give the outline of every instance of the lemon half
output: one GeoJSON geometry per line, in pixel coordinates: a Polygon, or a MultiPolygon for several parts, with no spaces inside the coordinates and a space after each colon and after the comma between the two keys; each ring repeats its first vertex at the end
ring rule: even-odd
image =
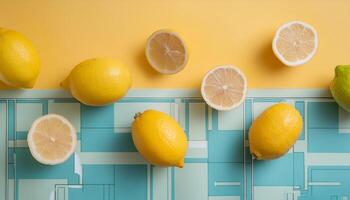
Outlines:
{"type": "Polygon", "coordinates": [[[245,76],[242,71],[238,68],[231,65],[222,65],[224,66],[219,66],[209,71],[205,76],[202,81],[201,88],[201,93],[204,99],[209,106],[215,109],[220,110],[230,110],[240,105],[244,101],[247,89],[247,82],[245,76]]]}
{"type": "Polygon", "coordinates": [[[155,32],[151,35],[147,41],[146,48],[146,57],[149,63],[153,69],[161,73],[166,74],[174,74],[182,70],[186,65],[188,61],[188,50],[186,44],[183,39],[178,33],[168,30],[160,30],[155,32]]]}
{"type": "Polygon", "coordinates": [[[54,114],[49,114],[44,116],[43,116],[34,121],[28,133],[27,139],[30,151],[34,158],[39,162],[43,164],[50,165],[54,165],[62,163],[68,159],[74,152],[77,144],[77,136],[76,131],[72,124],[68,120],[62,116],[54,114]]]}
{"type": "Polygon", "coordinates": [[[316,52],[318,45],[318,38],[317,31],[310,25],[304,22],[298,21],[293,21],[282,25],[276,32],[273,40],[272,47],[274,53],[281,62],[288,66],[295,67],[306,63],[311,60],[316,52]]]}

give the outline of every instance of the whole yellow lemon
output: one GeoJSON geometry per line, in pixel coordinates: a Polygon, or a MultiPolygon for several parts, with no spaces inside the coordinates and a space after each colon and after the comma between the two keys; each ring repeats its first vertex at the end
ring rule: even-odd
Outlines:
{"type": "Polygon", "coordinates": [[[77,65],[70,73],[68,77],[62,82],[61,86],[65,88],[70,91],[73,96],[81,102],[87,105],[94,106],[99,106],[109,104],[114,102],[118,100],[124,96],[130,88],[132,83],[132,79],[130,70],[120,62],[114,59],[108,58],[97,58],[86,60],[77,65]]]}
{"type": "Polygon", "coordinates": [[[288,152],[289,149],[293,146],[300,134],[302,130],[303,124],[302,118],[300,114],[295,108],[288,104],[284,103],[279,103],[272,106],[267,109],[260,115],[259,115],[250,128],[249,133],[249,141],[251,154],[258,160],[265,160],[278,158],[288,152]]]}
{"type": "Polygon", "coordinates": [[[6,84],[13,87],[20,88],[32,88],[39,74],[40,68],[40,63],[38,54],[31,41],[21,34],[15,31],[2,28],[0,28],[0,80],[6,84]]]}
{"type": "Polygon", "coordinates": [[[135,145],[140,154],[148,161],[152,164],[162,166],[176,166],[182,168],[184,165],[184,159],[187,149],[187,138],[185,132],[177,122],[177,121],[167,114],[159,111],[153,110],[147,110],[142,113],[136,114],[132,126],[132,137],[135,145]]]}

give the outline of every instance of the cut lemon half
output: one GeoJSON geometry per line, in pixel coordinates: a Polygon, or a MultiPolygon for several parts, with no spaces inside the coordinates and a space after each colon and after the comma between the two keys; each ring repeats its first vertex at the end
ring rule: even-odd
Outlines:
{"type": "Polygon", "coordinates": [[[310,25],[300,21],[293,21],[282,25],[276,32],[274,37],[272,46],[274,54],[276,55],[281,62],[288,66],[295,67],[304,64],[309,61],[310,61],[316,52],[318,45],[318,36],[316,30],[310,25]]]}
{"type": "Polygon", "coordinates": [[[201,93],[204,99],[208,105],[215,109],[220,110],[230,110],[240,105],[244,100],[247,89],[247,82],[245,77],[241,70],[231,65],[222,65],[224,66],[219,66],[211,70],[207,73],[203,79],[201,87],[201,93]]]}
{"type": "Polygon", "coordinates": [[[146,57],[148,61],[152,68],[161,73],[166,74],[174,74],[182,70],[186,65],[188,61],[188,51],[185,43],[183,39],[177,33],[167,30],[160,30],[153,33],[149,38],[146,45],[146,57]]]}
{"type": "Polygon", "coordinates": [[[53,165],[62,163],[68,159],[72,155],[75,150],[77,143],[77,136],[76,131],[72,124],[68,120],[63,117],[59,115],[53,114],[49,114],[44,116],[43,116],[34,121],[29,131],[27,139],[30,151],[34,158],[39,162],[43,164],[49,165],[53,165]]]}

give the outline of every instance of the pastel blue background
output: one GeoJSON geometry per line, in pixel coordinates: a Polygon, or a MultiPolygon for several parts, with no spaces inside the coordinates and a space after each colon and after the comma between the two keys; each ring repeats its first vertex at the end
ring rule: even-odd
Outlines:
{"type": "Polygon", "coordinates": [[[83,105],[71,98],[42,98],[0,99],[0,200],[98,200],[205,200],[266,200],[350,200],[350,115],[341,109],[330,98],[309,98],[257,97],[251,96],[237,109],[226,112],[220,112],[209,108],[200,97],[152,97],[152,91],[146,97],[127,97],[118,103],[103,107],[91,107],[83,105]],[[149,165],[138,153],[132,142],[130,127],[134,114],[146,109],[156,109],[167,113],[175,118],[184,129],[189,139],[189,146],[184,168],[163,168],[149,165]],[[283,157],[270,161],[253,161],[249,153],[248,138],[249,128],[253,119],[266,108],[278,102],[286,102],[298,109],[305,122],[302,134],[293,148],[283,157]],[[44,166],[35,161],[30,154],[26,142],[26,136],[31,123],[38,117],[49,113],[58,113],[68,118],[78,130],[79,143],[76,154],[63,164],[56,166],[44,166]]]}

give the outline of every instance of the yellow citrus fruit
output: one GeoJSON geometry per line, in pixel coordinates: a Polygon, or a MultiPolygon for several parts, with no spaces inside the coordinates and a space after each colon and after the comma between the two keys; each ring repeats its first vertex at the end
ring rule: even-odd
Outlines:
{"type": "Polygon", "coordinates": [[[219,110],[230,110],[240,105],[244,100],[247,89],[247,82],[245,77],[243,73],[238,68],[231,65],[224,65],[215,68],[209,71],[205,76],[202,81],[201,88],[201,92],[202,96],[208,105],[213,108],[219,110]]]}
{"type": "Polygon", "coordinates": [[[153,110],[147,110],[142,113],[135,114],[135,119],[132,125],[132,137],[135,145],[137,149],[144,158],[152,164],[162,166],[176,166],[182,168],[184,165],[184,159],[187,149],[187,138],[185,132],[177,122],[177,121],[167,114],[159,111],[153,110]]]}
{"type": "Polygon", "coordinates": [[[148,61],[152,68],[161,73],[166,74],[174,74],[182,70],[186,65],[188,61],[188,52],[187,47],[184,41],[179,34],[175,32],[167,30],[160,30],[153,33],[149,38],[146,45],[146,57],[148,61]]]}
{"type": "Polygon", "coordinates": [[[29,41],[26,37],[19,33],[8,29],[0,28],[0,80],[6,84],[13,87],[20,88],[32,88],[39,74],[40,68],[40,63],[38,54],[31,41],[29,41]]]}
{"type": "Polygon", "coordinates": [[[282,25],[277,31],[274,37],[272,47],[273,47],[273,51],[280,61],[286,65],[293,67],[298,66],[304,64],[309,61],[313,57],[316,52],[318,45],[318,38],[316,30],[310,25],[300,21],[293,21],[282,25]]]}
{"type": "Polygon", "coordinates": [[[94,59],[89,59],[84,61],[79,64],[71,71],[69,76],[62,82],[61,86],[65,88],[70,91],[73,96],[81,102],[87,105],[94,106],[99,106],[109,104],[114,102],[118,100],[124,96],[130,88],[132,83],[132,79],[130,70],[124,65],[120,62],[114,59],[106,58],[96,58],[94,59]]]}
{"type": "Polygon", "coordinates": [[[302,118],[300,114],[295,108],[288,104],[284,103],[278,103],[266,109],[263,113],[259,115],[250,128],[249,133],[249,138],[250,150],[252,154],[256,159],[261,160],[275,159],[287,153],[289,149],[293,146],[300,134],[302,130],[303,124],[302,118]]]}
{"type": "Polygon", "coordinates": [[[48,114],[37,119],[32,125],[28,133],[27,139],[30,151],[34,158],[39,162],[43,164],[52,165],[63,163],[65,161],[74,153],[77,143],[77,136],[76,131],[72,124],[68,120],[63,117],[59,115],[53,114],[48,114]]]}

